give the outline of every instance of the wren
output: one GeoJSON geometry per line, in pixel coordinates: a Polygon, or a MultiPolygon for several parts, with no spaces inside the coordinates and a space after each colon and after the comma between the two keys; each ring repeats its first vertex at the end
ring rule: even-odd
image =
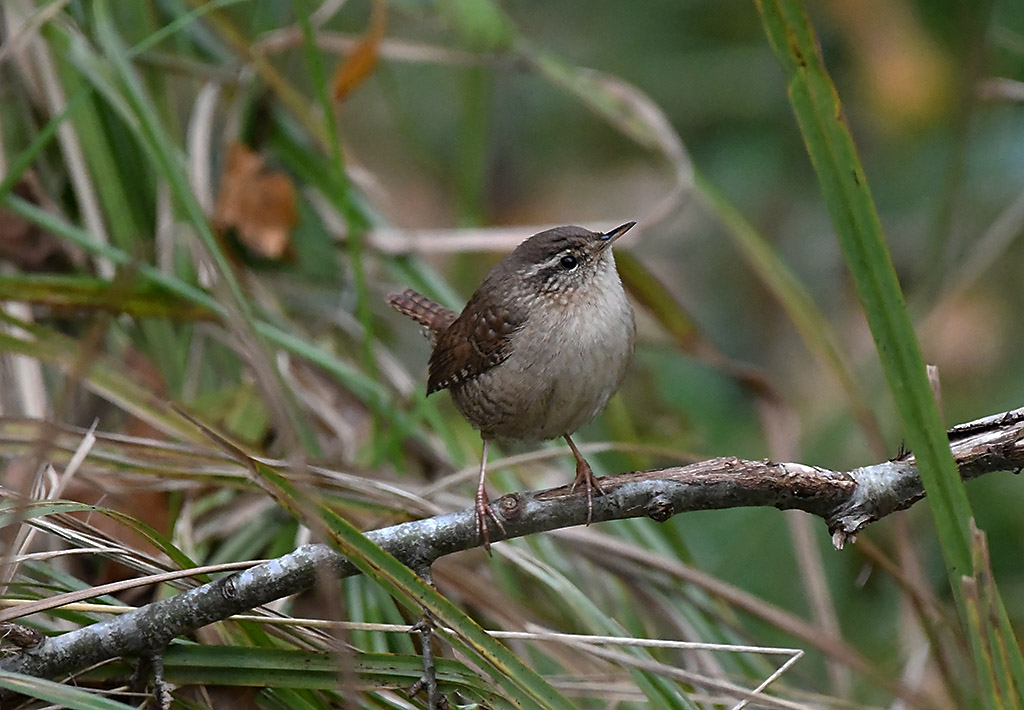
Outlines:
{"type": "Polygon", "coordinates": [[[557,227],[531,236],[493,267],[459,314],[410,289],[388,296],[389,305],[426,327],[433,341],[426,394],[448,388],[459,411],[482,434],[483,450],[476,500],[476,528],[485,548],[489,550],[488,516],[504,531],[504,526],[490,508],[484,482],[490,440],[536,441],[564,437],[576,460],[576,475],[570,490],[586,487],[589,523],[592,518],[594,490],[603,495],[602,487],[570,436],[601,413],[623,380],[634,352],[635,319],[617,272],[610,246],[636,223],[631,221],[603,234],[575,226],[557,227]]]}

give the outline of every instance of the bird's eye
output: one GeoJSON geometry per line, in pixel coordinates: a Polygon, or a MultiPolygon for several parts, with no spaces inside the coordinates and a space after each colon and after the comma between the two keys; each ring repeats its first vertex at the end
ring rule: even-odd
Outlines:
{"type": "Polygon", "coordinates": [[[561,267],[566,270],[570,271],[574,269],[578,266],[578,262],[577,258],[571,255],[566,255],[561,258],[560,263],[561,267]]]}

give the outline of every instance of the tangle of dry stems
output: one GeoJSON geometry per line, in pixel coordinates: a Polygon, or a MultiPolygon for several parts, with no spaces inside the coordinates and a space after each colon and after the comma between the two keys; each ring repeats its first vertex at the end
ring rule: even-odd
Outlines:
{"type": "MultiPolygon", "coordinates": [[[[607,494],[594,499],[593,523],[641,516],[660,521],[687,511],[757,506],[802,510],[824,519],[839,549],[868,524],[909,506],[925,496],[912,453],[901,453],[898,458],[849,471],[834,471],[802,464],[718,458],[678,467],[608,476],[601,480],[607,494]]],[[[179,635],[313,587],[319,574],[350,576],[359,573],[353,564],[324,544],[309,544],[289,554],[148,605],[118,617],[54,637],[33,637],[34,642],[0,661],[0,670],[50,678],[62,676],[115,657],[153,655],[179,635]]],[[[1020,471],[1024,464],[1024,407],[957,426],[948,431],[951,450],[964,480],[999,470],[1020,471]]],[[[439,557],[478,546],[472,508],[367,532],[367,537],[413,569],[425,569],[439,557]]],[[[504,532],[495,530],[491,542],[585,524],[588,515],[586,495],[563,488],[508,494],[493,503],[504,524],[504,532]]],[[[47,607],[45,602],[0,611],[0,623],[47,607]]]]}

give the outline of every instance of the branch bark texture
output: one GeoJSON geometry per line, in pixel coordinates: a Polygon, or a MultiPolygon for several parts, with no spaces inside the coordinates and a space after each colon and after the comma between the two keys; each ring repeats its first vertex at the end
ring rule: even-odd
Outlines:
{"type": "MultiPolygon", "coordinates": [[[[593,499],[593,522],[639,517],[663,521],[680,512],[754,506],[804,510],[826,521],[836,548],[841,548],[869,523],[908,507],[925,496],[912,453],[905,453],[892,460],[844,472],[801,464],[718,458],[679,467],[609,476],[600,480],[606,494],[593,499]]],[[[174,638],[211,623],[313,587],[319,574],[350,576],[359,573],[354,565],[325,545],[311,543],[279,558],[103,622],[50,638],[0,661],[0,669],[41,677],[59,677],[115,657],[150,655],[161,650],[174,638]]],[[[1024,407],[954,427],[948,433],[952,452],[964,480],[999,470],[1019,472],[1024,465],[1024,412],[1024,407]]],[[[478,546],[473,508],[368,532],[366,536],[413,569],[423,569],[441,556],[478,546]]],[[[493,503],[505,531],[491,530],[493,542],[587,523],[586,492],[572,493],[563,488],[507,494],[493,503]]],[[[0,611],[0,621],[8,621],[18,614],[17,610],[0,611]]]]}

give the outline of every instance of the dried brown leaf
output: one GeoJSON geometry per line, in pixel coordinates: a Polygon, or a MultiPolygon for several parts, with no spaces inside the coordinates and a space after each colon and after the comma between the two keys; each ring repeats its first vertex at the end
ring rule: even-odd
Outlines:
{"type": "Polygon", "coordinates": [[[241,241],[256,254],[269,259],[280,259],[290,244],[290,231],[297,223],[296,192],[290,178],[284,174],[266,169],[264,158],[238,142],[230,146],[221,180],[214,220],[219,229],[235,228],[241,241]]]}

